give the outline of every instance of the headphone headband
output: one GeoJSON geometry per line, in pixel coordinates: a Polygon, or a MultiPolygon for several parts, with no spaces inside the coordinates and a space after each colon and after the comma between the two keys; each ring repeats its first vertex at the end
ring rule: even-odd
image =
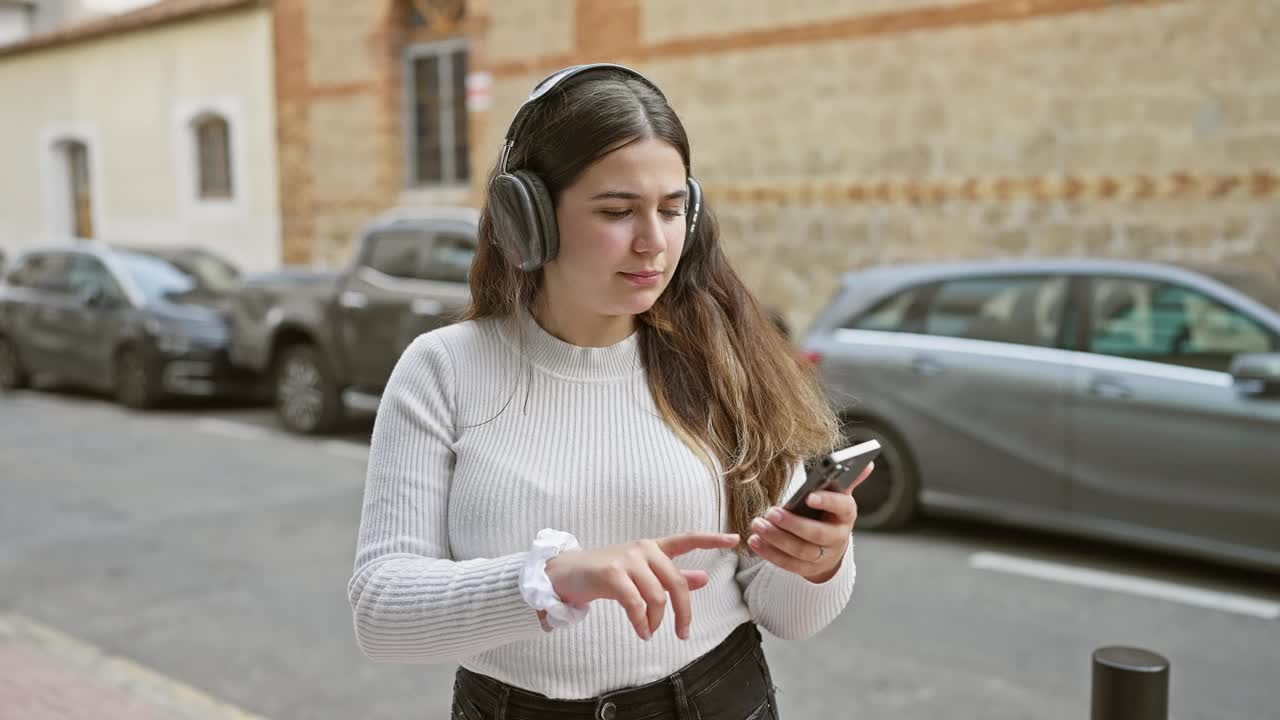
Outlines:
{"type": "MultiPolygon", "coordinates": [[[[487,202],[497,226],[493,239],[514,265],[527,272],[534,271],[558,255],[559,236],[554,199],[544,181],[530,169],[509,170],[508,165],[509,156],[525,121],[527,107],[534,104],[571,79],[589,71],[602,70],[620,71],[645,83],[665,101],[665,96],[655,84],[633,69],[610,63],[597,63],[567,67],[556,72],[539,82],[516,111],[508,128],[499,158],[498,172],[489,185],[487,202]]],[[[691,246],[702,209],[702,188],[693,177],[687,176],[685,251],[691,246]]]]}
{"type": "Polygon", "coordinates": [[[535,85],[529,96],[516,110],[505,136],[504,143],[500,152],[499,169],[504,174],[508,172],[507,161],[521,125],[520,121],[526,108],[536,103],[556,88],[572,78],[587,72],[605,69],[621,71],[647,84],[665,100],[665,96],[654,83],[634,69],[622,65],[610,63],[591,63],[566,67],[545,78],[535,85]]]}

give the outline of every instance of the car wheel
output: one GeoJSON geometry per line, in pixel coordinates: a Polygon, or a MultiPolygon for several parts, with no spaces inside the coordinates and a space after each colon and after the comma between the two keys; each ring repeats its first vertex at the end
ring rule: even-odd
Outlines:
{"type": "Polygon", "coordinates": [[[282,423],[291,431],[307,434],[318,434],[328,432],[335,428],[342,418],[341,397],[331,374],[315,346],[302,344],[289,346],[282,351],[276,364],[275,379],[275,401],[277,413],[282,423]]]}
{"type": "Polygon", "coordinates": [[[157,374],[138,350],[131,348],[126,348],[119,351],[115,359],[114,368],[114,392],[116,400],[121,404],[132,409],[149,409],[159,404],[162,394],[157,374]]]}
{"type": "Polygon", "coordinates": [[[8,338],[0,337],[0,389],[13,390],[21,389],[27,386],[28,379],[19,359],[15,345],[8,338]]]}
{"type": "Polygon", "coordinates": [[[858,506],[856,528],[874,530],[890,530],[903,527],[913,519],[917,511],[919,487],[918,476],[907,448],[895,435],[871,424],[853,420],[845,423],[844,436],[848,445],[875,439],[883,449],[874,462],[875,468],[870,476],[854,490],[853,494],[858,506]]]}

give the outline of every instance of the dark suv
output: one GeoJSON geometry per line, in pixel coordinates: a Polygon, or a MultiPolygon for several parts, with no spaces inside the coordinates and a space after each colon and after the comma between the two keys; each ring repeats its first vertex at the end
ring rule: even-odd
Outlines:
{"type": "Polygon", "coordinates": [[[470,301],[468,274],[475,252],[479,213],[471,208],[398,209],[378,217],[361,231],[350,267],[336,273],[292,268],[248,278],[232,307],[232,361],[242,368],[270,374],[277,412],[284,425],[297,433],[322,433],[333,429],[342,419],[347,407],[374,409],[393,368],[404,349],[418,335],[454,321],[470,301]]]}
{"type": "Polygon", "coordinates": [[[34,374],[113,393],[121,403],[138,409],[155,405],[168,395],[202,396],[245,393],[252,389],[253,379],[231,367],[227,358],[228,328],[224,310],[239,277],[233,265],[201,249],[129,250],[88,242],[79,242],[30,250],[16,256],[0,284],[0,389],[21,388],[34,374]]]}

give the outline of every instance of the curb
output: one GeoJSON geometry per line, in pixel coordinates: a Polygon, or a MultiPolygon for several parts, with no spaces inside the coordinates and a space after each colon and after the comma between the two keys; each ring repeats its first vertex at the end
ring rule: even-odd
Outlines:
{"type": "Polygon", "coordinates": [[[138,700],[173,713],[184,720],[269,720],[264,717],[219,700],[200,690],[123,657],[112,655],[102,649],[23,616],[12,614],[0,614],[0,643],[8,641],[35,648],[78,671],[89,678],[121,691],[138,700]]]}

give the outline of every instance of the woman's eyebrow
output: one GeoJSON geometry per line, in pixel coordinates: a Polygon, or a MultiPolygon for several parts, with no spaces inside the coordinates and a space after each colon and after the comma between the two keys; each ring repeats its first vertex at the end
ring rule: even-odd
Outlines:
{"type": "MultiPolygon", "coordinates": [[[[633,192],[613,190],[600,193],[594,195],[589,199],[592,201],[604,199],[610,199],[633,200],[641,199],[641,195],[633,192]]],[[[683,199],[687,194],[687,190],[681,189],[667,194],[662,198],[664,200],[683,199]]]]}

